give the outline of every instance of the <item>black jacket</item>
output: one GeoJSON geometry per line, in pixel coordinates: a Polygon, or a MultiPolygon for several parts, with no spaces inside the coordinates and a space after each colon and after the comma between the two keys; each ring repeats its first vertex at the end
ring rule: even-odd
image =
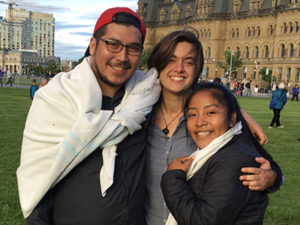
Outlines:
{"type": "Polygon", "coordinates": [[[168,171],[163,175],[161,185],[166,204],[173,215],[180,225],[258,225],[263,223],[263,219],[268,200],[267,199],[267,192],[255,191],[250,191],[239,179],[242,167],[259,167],[254,158],[260,155],[254,148],[249,145],[248,141],[244,135],[237,135],[230,142],[208,160],[203,166],[190,180],[186,181],[186,173],[182,170],[174,170],[168,171]]]}

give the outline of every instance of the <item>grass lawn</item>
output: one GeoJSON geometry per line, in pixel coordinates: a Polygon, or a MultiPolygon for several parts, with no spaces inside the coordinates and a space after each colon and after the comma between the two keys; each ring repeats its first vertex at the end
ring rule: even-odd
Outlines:
{"type": "MultiPolygon", "coordinates": [[[[263,126],[269,139],[269,143],[266,148],[281,167],[285,176],[285,181],[281,188],[278,192],[269,195],[270,199],[264,223],[266,225],[300,225],[300,195],[297,191],[300,185],[300,179],[299,175],[300,167],[300,141],[296,141],[300,136],[300,102],[291,102],[290,99],[281,114],[281,122],[285,125],[285,129],[268,129],[272,116],[272,111],[268,109],[269,98],[261,98],[239,97],[238,100],[242,108],[246,110],[251,115],[263,126]]],[[[19,163],[22,134],[26,118],[31,102],[28,89],[8,88],[0,88],[0,170],[0,225],[24,225],[25,223],[20,210],[17,189],[16,177],[15,173],[19,163]]]]}

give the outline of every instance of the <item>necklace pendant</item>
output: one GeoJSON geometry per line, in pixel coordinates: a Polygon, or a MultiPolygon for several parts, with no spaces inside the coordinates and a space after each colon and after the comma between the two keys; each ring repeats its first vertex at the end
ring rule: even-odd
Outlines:
{"type": "Polygon", "coordinates": [[[169,132],[169,129],[167,127],[162,130],[164,134],[165,132],[166,136],[169,132]]]}

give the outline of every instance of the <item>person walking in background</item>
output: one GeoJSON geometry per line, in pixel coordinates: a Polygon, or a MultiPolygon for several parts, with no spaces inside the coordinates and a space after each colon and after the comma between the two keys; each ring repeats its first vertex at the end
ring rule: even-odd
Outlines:
{"type": "Polygon", "coordinates": [[[295,97],[297,102],[298,101],[299,89],[298,85],[296,83],[292,90],[293,94],[293,96],[291,100],[292,101],[293,101],[295,97]]]}
{"type": "Polygon", "coordinates": [[[37,84],[36,79],[33,79],[32,82],[32,84],[30,88],[30,96],[31,100],[33,100],[35,92],[40,88],[37,86],[37,84]]]}
{"type": "Polygon", "coordinates": [[[273,128],[274,124],[276,123],[277,128],[284,128],[284,124],[283,126],[280,122],[280,113],[287,101],[287,98],[286,91],[284,83],[281,82],[278,87],[278,88],[272,95],[272,100],[270,101],[276,101],[274,106],[271,107],[273,111],[273,117],[271,122],[269,128],[273,128]]]}
{"type": "Polygon", "coordinates": [[[7,83],[8,85],[9,83],[12,88],[13,76],[11,71],[10,68],[7,72],[7,79],[6,85],[7,87],[7,83]]]}
{"type": "Polygon", "coordinates": [[[3,73],[2,69],[0,69],[0,83],[2,88],[3,86],[3,81],[4,71],[3,73]]]}

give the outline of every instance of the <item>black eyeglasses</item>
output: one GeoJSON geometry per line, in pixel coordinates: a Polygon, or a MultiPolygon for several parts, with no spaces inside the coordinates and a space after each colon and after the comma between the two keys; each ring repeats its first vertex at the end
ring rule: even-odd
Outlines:
{"type": "Polygon", "coordinates": [[[109,51],[113,53],[119,53],[123,48],[124,46],[126,49],[128,54],[133,56],[137,56],[140,55],[143,49],[143,47],[139,44],[134,43],[132,44],[125,44],[117,40],[113,40],[107,39],[97,38],[95,37],[96,40],[99,40],[105,42],[108,51],[109,51]]]}

